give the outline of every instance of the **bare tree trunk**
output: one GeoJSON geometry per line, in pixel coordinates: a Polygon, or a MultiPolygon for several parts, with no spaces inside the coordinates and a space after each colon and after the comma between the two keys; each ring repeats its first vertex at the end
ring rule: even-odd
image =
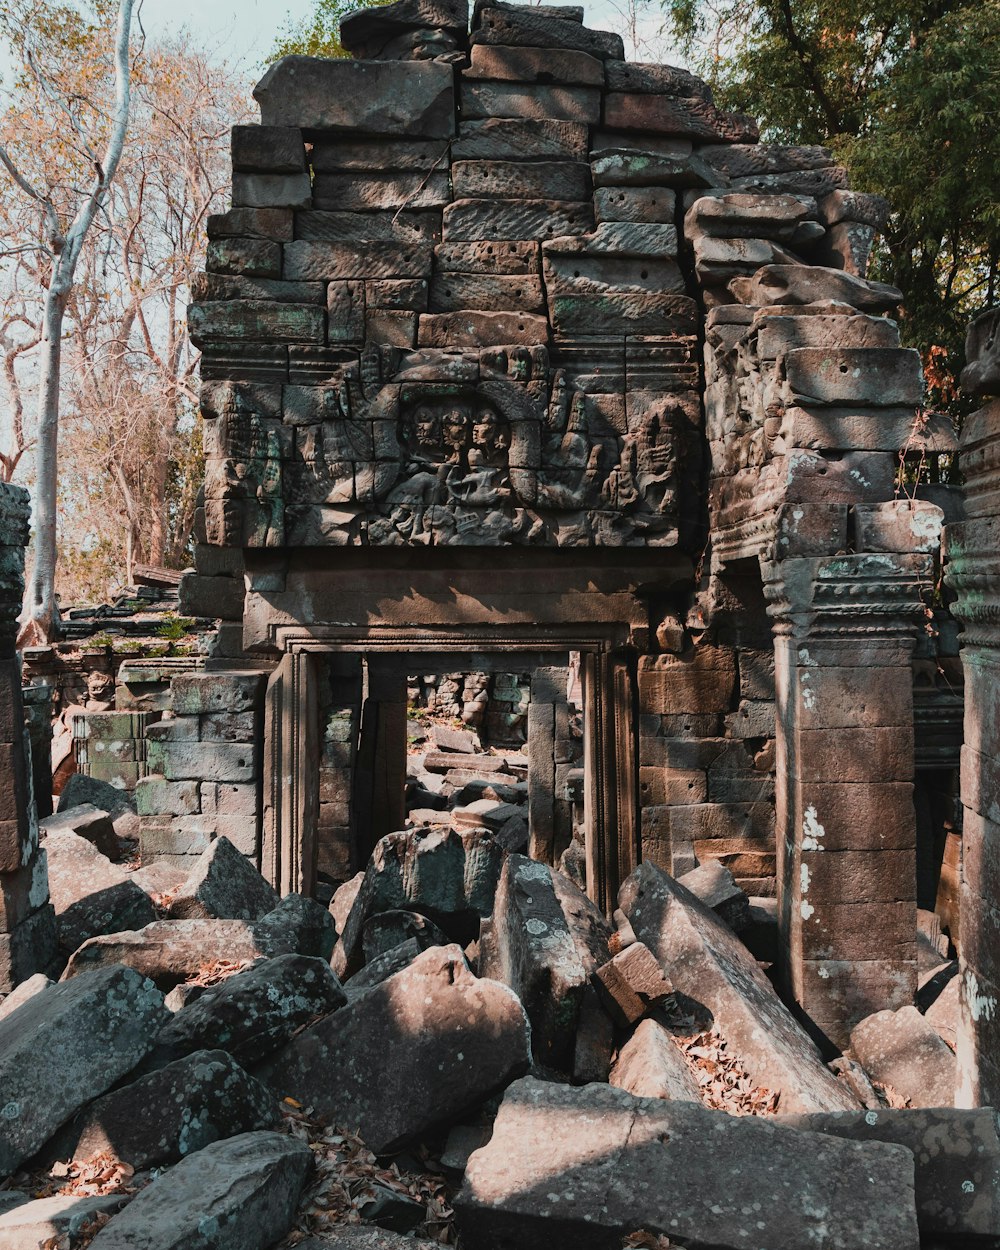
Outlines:
{"type": "Polygon", "coordinates": [[[36,482],[34,494],[35,542],[34,563],[27,596],[28,619],[34,625],[32,635],[36,641],[51,639],[55,633],[55,579],[57,536],[58,433],[63,320],[73,271],[66,275],[63,258],[61,254],[55,264],[45,300],[39,376],[38,427],[36,449],[36,482]]]}
{"type": "Polygon", "coordinates": [[[53,261],[53,271],[46,294],[39,385],[39,418],[35,494],[35,543],[34,566],[28,590],[28,617],[19,640],[20,644],[48,642],[56,636],[55,584],[57,541],[58,440],[61,351],[63,319],[84,241],[118,168],[126,136],[130,104],[129,41],[134,0],[119,0],[114,54],[115,76],[114,120],[103,161],[94,163],[98,182],[81,205],[68,229],[63,233],[53,204],[36,190],[15,167],[7,152],[0,146],[0,160],[22,190],[38,202],[45,212],[53,261]]]}

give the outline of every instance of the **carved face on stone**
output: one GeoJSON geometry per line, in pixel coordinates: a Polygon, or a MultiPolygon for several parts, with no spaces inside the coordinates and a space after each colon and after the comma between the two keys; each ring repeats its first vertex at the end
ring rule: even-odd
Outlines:
{"type": "Polygon", "coordinates": [[[459,407],[453,407],[446,412],[443,421],[443,440],[446,447],[456,454],[462,451],[469,445],[471,422],[470,414],[464,409],[459,407]]]}
{"type": "Polygon", "coordinates": [[[110,674],[98,671],[92,671],[87,677],[87,702],[109,702],[113,700],[114,694],[114,679],[110,674]]]}
{"type": "Polygon", "coordinates": [[[441,430],[438,416],[433,410],[425,406],[421,406],[415,410],[413,421],[414,438],[417,448],[426,453],[440,451],[440,436],[441,430]]]}
{"type": "Polygon", "coordinates": [[[476,413],[473,426],[472,437],[473,446],[488,458],[508,449],[510,444],[509,432],[492,409],[484,408],[476,413]]]}

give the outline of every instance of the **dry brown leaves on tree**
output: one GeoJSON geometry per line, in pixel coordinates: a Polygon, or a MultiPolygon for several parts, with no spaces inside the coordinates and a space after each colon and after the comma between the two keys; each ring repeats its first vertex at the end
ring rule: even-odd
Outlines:
{"type": "Polygon", "coordinates": [[[307,1143],[313,1152],[315,1167],[312,1179],[304,1191],[293,1230],[280,1245],[284,1250],[296,1246],[309,1237],[340,1225],[363,1223],[364,1209],[375,1196],[375,1185],[420,1202],[425,1208],[425,1219],[414,1231],[413,1236],[448,1246],[456,1244],[453,1216],[444,1178],[432,1172],[414,1173],[401,1171],[395,1163],[383,1167],[357,1134],[310,1119],[292,1100],[286,1099],[283,1108],[287,1126],[292,1135],[307,1143]]]}

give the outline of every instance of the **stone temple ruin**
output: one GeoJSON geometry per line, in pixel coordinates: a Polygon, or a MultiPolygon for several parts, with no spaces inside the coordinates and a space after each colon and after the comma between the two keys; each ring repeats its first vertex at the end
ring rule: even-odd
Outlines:
{"type": "MultiPolygon", "coordinates": [[[[754,119],[720,111],[705,84],[681,68],[626,63],[620,37],[585,27],[581,8],[480,3],[471,17],[456,0],[403,0],[344,19],[345,61],[284,57],[257,84],[262,124],[233,129],[233,209],[210,219],[208,257],[189,315],[201,363],[206,470],[196,567],[181,583],[181,610],[218,622],[208,658],[175,672],[168,698],[82,714],[77,769],[38,844],[13,642],[27,504],[15,489],[2,492],[6,641],[0,834],[0,989],[67,969],[17,1010],[71,1017],[94,978],[123,962],[171,992],[172,1023],[131,986],[145,1031],[132,1056],[153,1083],[201,1045],[236,1055],[267,1088],[360,1134],[379,1157],[449,1125],[467,1143],[455,1205],[464,1246],[612,1245],[641,1228],[690,1246],[891,1248],[998,1244],[1000,1144],[991,1111],[1000,1099],[1000,952],[995,855],[1000,819],[997,504],[1000,375],[993,313],[973,325],[965,389],[987,401],[957,442],[948,421],[924,409],[920,355],[899,345],[897,290],[865,278],[869,251],[888,206],[852,189],[826,149],[761,143],[754,119]],[[262,988],[294,982],[323,968],[308,1008],[272,1024],[269,1045],[220,1043],[227,993],[252,1023],[262,988]],[[100,862],[105,913],[77,881],[108,824],[137,841],[140,865],[119,866],[114,828],[100,862]],[[708,1043],[679,1042],[687,1012],[736,1075],[714,1103],[697,1075],[708,1043]],[[133,799],[85,775],[102,750],[136,765],[133,799]],[[700,1206],[655,1151],[675,1134],[708,1196],[700,1206]],[[794,1172],[815,1210],[771,1198],[758,1158],[794,1172]],[[220,987],[190,995],[197,967],[214,958],[247,964],[220,987]],[[538,1176],[572,1177],[579,1197],[557,1213],[538,1176]],[[619,1159],[614,1183],[580,1149],[582,1131],[619,1159]],[[457,1060],[442,1040],[469,1010],[479,1023],[457,1060]],[[740,1232],[741,1204],[765,1193],[762,1223],[740,1232]],[[507,1087],[493,1130],[471,1114],[507,1087]],[[953,1143],[929,1166],[922,1146],[947,1130],[953,1143]],[[957,454],[966,487],[945,483],[957,454]],[[836,1173],[852,1201],[827,1191],[836,1173]]],[[[287,1233],[306,1173],[268,1110],[215,1133],[218,1151],[278,1152],[291,1196],[261,1250],[287,1233]]],[[[0,1149],[6,1175],[25,1165],[66,1120],[119,1124],[131,1105],[120,1090],[88,1108],[69,1104],[0,1149]]],[[[182,1175],[183,1162],[111,1219],[94,1250],[131,1245],[128,1222],[182,1175]]]]}

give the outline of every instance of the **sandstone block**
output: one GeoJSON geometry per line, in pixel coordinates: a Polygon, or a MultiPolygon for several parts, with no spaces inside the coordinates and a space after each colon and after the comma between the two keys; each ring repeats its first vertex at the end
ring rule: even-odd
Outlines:
{"type": "Polygon", "coordinates": [[[177,920],[220,919],[255,921],[261,919],[279,903],[278,895],[259,873],[226,837],[219,837],[203,852],[186,881],[180,885],[170,906],[170,917],[177,920]]]}
{"type": "Polygon", "coordinates": [[[254,96],[260,105],[262,121],[267,126],[298,125],[307,129],[390,136],[449,138],[454,132],[454,93],[452,66],[428,62],[393,62],[334,60],[287,55],[272,65],[254,89],[254,96]]]}
{"type": "Polygon", "coordinates": [[[422,241],[400,243],[375,238],[360,249],[355,242],[338,242],[298,241],[285,245],[282,277],[287,280],[376,280],[386,278],[420,278],[425,276],[431,265],[431,243],[422,241]]]}
{"type": "Polygon", "coordinates": [[[168,1016],[161,995],[150,982],[129,968],[109,967],[44,990],[0,1022],[0,1073],[6,1108],[0,1127],[0,1173],[7,1176],[46,1142],[53,1132],[91,1098],[104,1092],[138,1063],[151,1047],[155,1033],[168,1016]]]}
{"type": "Polygon", "coordinates": [[[452,181],[455,199],[472,198],[545,199],[559,201],[583,201],[590,197],[590,166],[583,162],[540,162],[536,163],[489,161],[457,161],[452,168],[452,181]]]}
{"type": "Polygon", "coordinates": [[[497,201],[480,198],[455,200],[443,212],[443,237],[446,242],[460,242],[494,240],[535,240],[573,234],[585,234],[594,228],[593,211],[590,204],[549,200],[497,201]]]}
{"type": "Polygon", "coordinates": [[[673,1040],[668,1030],[652,1019],[641,1020],[630,1038],[620,1049],[609,1076],[609,1084],[637,1097],[701,1103],[700,1088],[680,1048],[673,1040]]]}
{"type": "Polygon", "coordinates": [[[291,126],[269,126],[237,125],[232,128],[231,137],[232,164],[235,171],[264,171],[274,174],[292,174],[306,172],[305,150],[301,129],[291,126]]]}
{"type": "Polygon", "coordinates": [[[266,1250],[290,1230],[302,1188],[312,1167],[312,1154],[305,1143],[274,1132],[250,1132],[208,1146],[187,1157],[157,1179],[99,1233],[92,1243],[93,1250],[195,1250],[266,1250]]]}
{"type": "Polygon", "coordinates": [[[435,275],[431,283],[429,297],[429,311],[435,314],[474,309],[536,313],[545,312],[545,299],[540,277],[532,275],[497,276],[476,274],[444,273],[435,275]]]}
{"type": "Polygon", "coordinates": [[[1000,1156],[996,1119],[992,1109],[956,1110],[949,1108],[926,1109],[880,1109],[868,1112],[778,1116],[775,1124],[860,1142],[879,1141],[901,1145],[911,1150],[915,1159],[915,1194],[918,1226],[922,1235],[960,1242],[964,1239],[994,1238],[1000,1235],[1000,1210],[998,1206],[998,1175],[1000,1156]]]}
{"type": "Polygon", "coordinates": [[[263,208],[310,208],[313,203],[313,190],[308,172],[303,172],[293,174],[249,173],[234,172],[233,176],[232,197],[234,207],[263,208]]]}
{"type": "Polygon", "coordinates": [[[256,1130],[274,1128],[280,1119],[275,1097],[262,1084],[243,1070],[225,1050],[203,1050],[196,1051],[109,1093],[86,1106],[73,1121],[61,1131],[49,1149],[51,1154],[83,1162],[105,1154],[140,1170],[172,1163],[217,1141],[256,1130]]]}
{"type": "Polygon", "coordinates": [[[891,1087],[915,1107],[948,1107],[954,1105],[956,1086],[955,1056],[930,1023],[913,1006],[905,1006],[896,1011],[881,1011],[862,1021],[851,1030],[851,1048],[872,1080],[891,1087]]]}
{"type": "Polygon", "coordinates": [[[479,43],[473,45],[470,51],[470,66],[463,71],[463,79],[508,80],[523,84],[528,83],[593,86],[603,88],[605,81],[605,69],[602,60],[585,52],[565,49],[556,57],[545,47],[502,47],[479,43]]]}
{"type": "Polygon", "coordinates": [[[317,173],[312,190],[312,200],[316,209],[363,213],[374,210],[393,209],[416,210],[438,208],[450,202],[449,174],[446,168],[428,173],[415,172],[317,173]]]}
{"type": "Polygon", "coordinates": [[[448,273],[502,275],[536,274],[540,272],[540,245],[533,241],[487,241],[489,242],[445,243],[439,244],[434,250],[434,268],[437,276],[448,273]]]}
{"type": "Polygon", "coordinates": [[[627,1027],[636,1023],[652,1005],[659,1003],[673,992],[673,986],[662,970],[654,955],[641,941],[635,941],[617,953],[594,973],[593,983],[604,1006],[619,1025],[627,1027]]]}
{"type": "Polygon", "coordinates": [[[564,1067],[571,1062],[573,1045],[587,974],[556,895],[550,868],[519,855],[510,855],[504,862],[493,910],[488,959],[482,961],[481,973],[510,986],[524,1006],[531,1025],[532,1052],[538,1061],[554,1067],[564,1067]]]}
{"type": "Polygon", "coordinates": [[[95,1226],[96,1217],[114,1214],[128,1202],[128,1196],[120,1194],[84,1197],[73,1193],[56,1195],[31,1201],[24,1195],[24,1201],[6,1210],[0,1207],[0,1243],[8,1250],[36,1250],[47,1245],[60,1245],[72,1250],[87,1243],[87,1235],[95,1226]]]}
{"type": "Polygon", "coordinates": [[[209,215],[207,223],[208,239],[238,238],[242,237],[268,239],[279,242],[291,241],[293,237],[293,214],[291,209],[281,208],[234,208],[224,213],[209,215]]]}
{"type": "Polygon", "coordinates": [[[923,397],[924,383],[919,354],[915,350],[883,348],[842,348],[832,349],[798,348],[787,352],[783,358],[786,383],[791,402],[843,404],[857,403],[882,407],[919,404],[923,397]]]}
{"type": "Polygon", "coordinates": [[[638,938],[650,948],[678,991],[703,1003],[712,1013],[715,1024],[754,1079],[766,1088],[780,1092],[782,1106],[789,1110],[851,1110],[852,1099],[826,1068],[812,1044],[779,999],[747,950],[724,924],[694,896],[654,866],[643,863],[625,883],[618,899],[638,938]]]}
{"type": "Polygon", "coordinates": [[[687,1102],[635,1098],[623,1090],[597,1085],[574,1088],[525,1078],[506,1092],[490,1143],[472,1155],[455,1205],[461,1237],[484,1250],[515,1244],[523,1250],[544,1250],[559,1243],[610,1247],[635,1228],[719,1250],[799,1250],[813,1240],[833,1250],[916,1250],[919,1240],[913,1202],[913,1162],[909,1150],[895,1145],[839,1141],[811,1133],[792,1134],[758,1117],[732,1118],[687,1102]],[[574,1201],[564,1202],[551,1179],[572,1176],[574,1201]],[[750,1228],[743,1212],[748,1208],[755,1214],[750,1228]],[[843,1203],[844,1185],[853,1201],[843,1203]]]}
{"type": "Polygon", "coordinates": [[[602,60],[624,60],[624,46],[620,35],[585,28],[580,22],[567,20],[528,6],[494,3],[477,8],[471,43],[515,47],[540,47],[548,50],[561,49],[584,51],[602,60]]]}
{"type": "Polygon", "coordinates": [[[597,189],[594,194],[595,215],[598,223],[615,221],[646,222],[673,224],[676,198],[676,193],[667,187],[622,187],[605,186],[597,189]]]}
{"type": "Polygon", "coordinates": [[[748,279],[736,279],[739,297],[743,302],[757,306],[810,304],[832,299],[852,306],[862,312],[880,313],[892,311],[899,303],[902,295],[897,289],[883,284],[870,282],[837,269],[815,266],[793,265],[770,265],[748,279]]]}
{"type": "Polygon", "coordinates": [[[205,267],[208,272],[262,278],[279,278],[281,273],[281,246],[277,242],[261,239],[229,238],[209,242],[205,267]]]}
{"type": "Polygon", "coordinates": [[[458,139],[452,142],[452,159],[458,161],[466,159],[489,160],[515,160],[546,157],[558,159],[585,159],[588,152],[588,127],[584,123],[567,121],[495,118],[477,120],[462,120],[458,139]]]}
{"type": "Polygon", "coordinates": [[[156,920],[156,913],[150,898],[125,870],[113,865],[90,842],[68,831],[52,831],[46,837],[49,894],[56,914],[60,945],[66,954],[71,953],[91,937],[131,929],[140,929],[156,920]]]}
{"type": "Polygon", "coordinates": [[[411,965],[301,1033],[271,1061],[264,1077],[279,1096],[290,1095],[332,1121],[359,1123],[362,1138],[377,1154],[392,1151],[436,1124],[454,1120],[525,1071],[529,1062],[528,1021],[517,998],[506,986],[473,977],[458,946],[432,948],[418,955],[411,965]]]}
{"type": "Polygon", "coordinates": [[[420,315],[418,327],[418,344],[422,347],[468,347],[522,344],[530,347],[548,343],[548,324],[545,317],[530,313],[508,312],[491,312],[468,310],[460,312],[420,315]]]}
{"type": "Polygon", "coordinates": [[[325,310],[312,305],[274,303],[255,300],[242,300],[232,302],[191,304],[188,311],[189,330],[194,343],[199,346],[220,341],[253,341],[269,343],[321,343],[325,341],[325,310]]]}
{"type": "Polygon", "coordinates": [[[39,822],[39,830],[44,838],[51,833],[72,833],[92,844],[101,855],[110,861],[117,861],[122,854],[111,813],[88,802],[81,802],[72,806],[66,805],[65,789],[57,812],[39,822]]]}

